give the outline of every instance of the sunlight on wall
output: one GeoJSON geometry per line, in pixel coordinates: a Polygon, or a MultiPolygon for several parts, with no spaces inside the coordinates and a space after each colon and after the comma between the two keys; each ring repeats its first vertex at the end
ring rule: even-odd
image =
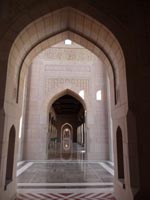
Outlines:
{"type": "Polygon", "coordinates": [[[21,138],[22,130],[22,115],[20,119],[19,134],[19,138],[21,138]]]}
{"type": "Polygon", "coordinates": [[[96,100],[100,101],[101,99],[102,101],[102,94],[100,89],[98,92],[97,90],[96,96],[96,100]]]}
{"type": "Polygon", "coordinates": [[[81,90],[79,93],[79,94],[84,100],[84,90],[81,90]]]}

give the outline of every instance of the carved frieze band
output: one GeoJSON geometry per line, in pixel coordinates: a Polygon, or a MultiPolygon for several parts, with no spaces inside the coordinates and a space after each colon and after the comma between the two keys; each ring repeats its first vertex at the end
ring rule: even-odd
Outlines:
{"type": "Polygon", "coordinates": [[[45,65],[45,71],[57,71],[61,72],[59,71],[74,72],[83,72],[87,71],[85,72],[89,72],[91,71],[91,67],[87,65],[73,65],[75,66],[71,65],[45,65]]]}
{"type": "Polygon", "coordinates": [[[88,50],[84,48],[75,48],[71,49],[73,48],[68,48],[64,47],[66,48],[49,48],[38,56],[41,58],[45,58],[49,60],[53,60],[53,61],[55,60],[63,62],[67,61],[68,62],[80,62],[78,63],[85,61],[86,63],[88,62],[92,63],[96,58],[94,54],[90,54],[92,53],[88,50]]]}
{"type": "Polygon", "coordinates": [[[46,86],[47,90],[46,93],[48,93],[52,90],[56,89],[56,88],[65,86],[65,87],[69,86],[70,87],[74,87],[74,86],[80,89],[86,91],[84,92],[88,93],[89,84],[89,80],[87,79],[83,79],[67,78],[50,78],[48,79],[47,80],[47,88],[46,86]]]}

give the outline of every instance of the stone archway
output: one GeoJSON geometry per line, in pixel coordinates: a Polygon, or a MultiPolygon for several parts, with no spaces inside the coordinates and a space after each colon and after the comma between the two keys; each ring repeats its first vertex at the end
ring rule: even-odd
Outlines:
{"type": "Polygon", "coordinates": [[[109,74],[111,70],[113,74],[112,80],[114,95],[114,100],[116,105],[117,102],[121,103],[127,102],[126,90],[125,86],[126,82],[125,78],[124,80],[125,82],[120,81],[119,74],[121,73],[125,75],[125,63],[122,50],[118,42],[111,32],[103,25],[96,21],[90,18],[84,14],[74,9],[70,8],[64,8],[40,19],[28,26],[22,31],[15,41],[11,49],[9,59],[9,68],[13,69],[14,66],[16,66],[14,77],[17,78],[14,84],[17,91],[16,96],[18,102],[19,98],[19,88],[26,71],[31,61],[35,55],[44,49],[51,45],[59,42],[66,38],[69,38],[82,45],[93,52],[99,57],[100,57],[106,66],[111,69],[109,69],[109,74]],[[43,30],[38,36],[36,29],[39,31],[44,29],[44,24],[49,22],[50,18],[55,18],[55,29],[49,28],[52,26],[46,26],[45,33],[43,30]],[[24,41],[27,36],[26,34],[31,35],[30,40],[26,41],[26,49],[25,47],[20,51],[16,50],[22,46],[19,45],[24,45],[24,41]],[[68,24],[64,24],[63,27],[58,20],[63,16],[62,20],[66,21],[69,20],[68,24]],[[74,16],[80,19],[78,22],[78,26],[76,26],[77,22],[78,21],[74,22],[74,16]],[[120,86],[125,91],[122,97],[121,93],[120,86]],[[14,51],[18,56],[16,61],[14,51]],[[70,15],[66,15],[67,12],[70,15]],[[83,21],[85,25],[83,27],[83,21]],[[88,25],[86,28],[86,23],[88,25]],[[121,98],[120,100],[117,98],[121,98]]]}
{"type": "MultiPolygon", "coordinates": [[[[49,46],[65,38],[70,38],[81,44],[87,48],[92,51],[102,59],[104,63],[108,68],[108,73],[113,74],[110,79],[112,90],[111,90],[114,101],[112,104],[112,112],[113,120],[117,121],[118,117],[123,119],[121,120],[126,123],[126,117],[128,106],[127,98],[126,79],[124,79],[122,83],[122,77],[125,77],[125,66],[124,57],[121,49],[119,44],[111,32],[106,29],[103,25],[98,23],[94,20],[83,14],[71,8],[65,8],[47,17],[47,16],[40,21],[40,19],[35,22],[27,27],[19,36],[14,43],[10,53],[8,71],[5,102],[6,113],[11,111],[7,108],[12,104],[8,101],[13,94],[13,101],[12,101],[16,108],[21,107],[22,93],[21,95],[25,75],[31,60],[37,53],[46,48],[45,41],[47,41],[48,46],[49,46]],[[59,25],[54,27],[53,32],[50,32],[50,30],[46,29],[48,36],[44,32],[39,32],[39,36],[34,29],[42,30],[43,23],[48,22],[50,17],[55,17],[55,24],[59,25]],[[73,20],[64,25],[67,27],[58,26],[61,25],[57,22],[57,17],[69,12],[67,11],[73,11],[69,17],[64,16],[64,20],[69,19],[73,20]],[[22,38],[26,38],[26,34],[31,35],[29,43],[22,42],[22,38]],[[79,23],[77,28],[77,20],[74,24],[73,15],[77,16],[79,23]],[[23,47],[21,51],[16,50],[20,49],[20,45],[23,47]],[[19,104],[18,105],[15,103],[16,99],[19,104]],[[14,80],[12,85],[10,80],[14,80]],[[16,73],[12,73],[11,70],[15,72],[16,73]],[[43,19],[48,21],[42,21],[43,19]],[[83,24],[86,24],[84,28],[83,24]],[[58,29],[61,27],[61,30],[58,29]],[[15,58],[18,56],[18,59],[15,58]],[[53,40],[55,37],[55,41],[53,40]]],[[[126,170],[128,171],[129,162],[126,160],[126,170]]],[[[114,126],[118,125],[119,122],[115,122],[114,126]]],[[[124,133],[127,135],[127,132],[124,133]]]]}
{"type": "Polygon", "coordinates": [[[74,157],[74,159],[77,159],[77,155],[78,157],[76,150],[74,153],[74,146],[76,149],[78,144],[77,135],[77,130],[79,126],[84,125],[84,131],[83,135],[84,139],[83,143],[83,147],[86,152],[87,145],[86,141],[87,135],[86,129],[87,125],[87,121],[85,118],[85,112],[86,112],[85,108],[87,108],[85,103],[86,103],[77,93],[71,90],[67,89],[66,89],[58,93],[52,98],[48,104],[48,125],[48,145],[48,159],[54,159],[54,154],[53,156],[54,148],[55,146],[55,153],[57,156],[57,158],[65,158],[67,154],[70,158],[74,157]]]}
{"type": "Polygon", "coordinates": [[[88,102],[84,102],[86,101],[82,99],[77,92],[79,90],[74,90],[66,88],[63,88],[63,91],[62,89],[58,89],[58,92],[57,90],[44,101],[47,103],[45,103],[47,107],[46,108],[48,111],[52,105],[56,99],[57,99],[64,95],[68,94],[72,96],[78,100],[79,101],[80,101],[83,106],[85,110],[87,110],[89,105],[88,106],[88,102]]]}
{"type": "Polygon", "coordinates": [[[62,125],[61,130],[61,135],[62,149],[65,151],[71,151],[72,144],[73,140],[73,128],[71,124],[67,123],[66,123],[62,125]]]}

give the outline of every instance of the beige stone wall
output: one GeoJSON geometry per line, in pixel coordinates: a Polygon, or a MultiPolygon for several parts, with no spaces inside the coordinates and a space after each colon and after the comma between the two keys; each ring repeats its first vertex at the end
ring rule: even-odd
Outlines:
{"type": "Polygon", "coordinates": [[[53,98],[58,99],[59,93],[68,89],[79,95],[80,91],[84,90],[84,101],[86,106],[87,116],[87,153],[89,159],[109,159],[109,143],[108,120],[108,110],[107,93],[106,70],[101,61],[96,56],[86,49],[81,46],[74,43],[70,46],[65,46],[63,41],[62,42],[44,51],[35,58],[30,68],[28,81],[26,114],[24,150],[24,159],[46,159],[46,149],[48,130],[48,114],[53,98]],[[102,93],[102,100],[98,101],[96,99],[96,94],[99,89],[102,93]]]}

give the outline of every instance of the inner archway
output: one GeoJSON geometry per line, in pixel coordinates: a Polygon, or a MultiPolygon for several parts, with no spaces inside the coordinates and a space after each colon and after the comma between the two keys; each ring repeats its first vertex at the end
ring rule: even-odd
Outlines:
{"type": "MultiPolygon", "coordinates": [[[[43,51],[34,58],[30,67],[26,84],[27,84],[26,118],[24,152],[24,159],[29,160],[35,160],[39,163],[40,158],[44,163],[48,163],[49,173],[51,172],[52,162],[55,168],[62,166],[65,178],[60,179],[56,179],[57,175],[56,173],[53,174],[53,178],[49,179],[49,183],[68,183],[84,185],[84,181],[89,185],[97,183],[101,184],[99,171],[104,171],[103,173],[107,175],[108,181],[104,177],[108,190],[113,190],[113,184],[112,180],[113,176],[113,170],[107,171],[110,163],[111,163],[113,168],[113,162],[109,161],[111,152],[109,146],[109,132],[108,128],[109,124],[108,117],[108,100],[108,74],[104,64],[99,58],[87,49],[72,40],[72,44],[69,46],[66,45],[64,40],[43,51]],[[66,162],[70,162],[71,164],[76,166],[77,170],[73,174],[80,174],[80,179],[77,179],[76,176],[70,176],[68,171],[64,168],[66,162]],[[96,166],[98,170],[97,172],[90,170],[96,166]],[[88,174],[87,172],[89,164],[91,166],[88,174]],[[90,176],[94,176],[91,181],[90,176]],[[97,97],[97,92],[99,93],[98,98],[97,97]],[[97,174],[95,177],[93,173],[97,174]]],[[[45,166],[43,164],[43,170],[45,170],[45,166]]]]}
{"type": "Polygon", "coordinates": [[[75,151],[75,145],[77,148],[77,144],[83,146],[81,147],[85,147],[85,131],[84,133],[83,131],[81,135],[77,135],[77,131],[80,127],[80,126],[84,127],[84,132],[85,130],[85,111],[83,106],[81,102],[74,97],[69,94],[64,94],[53,102],[50,108],[49,112],[49,116],[48,137],[48,159],[65,158],[69,156],[69,158],[73,159],[77,159],[77,152],[78,154],[82,152],[79,152],[75,151]]]}

